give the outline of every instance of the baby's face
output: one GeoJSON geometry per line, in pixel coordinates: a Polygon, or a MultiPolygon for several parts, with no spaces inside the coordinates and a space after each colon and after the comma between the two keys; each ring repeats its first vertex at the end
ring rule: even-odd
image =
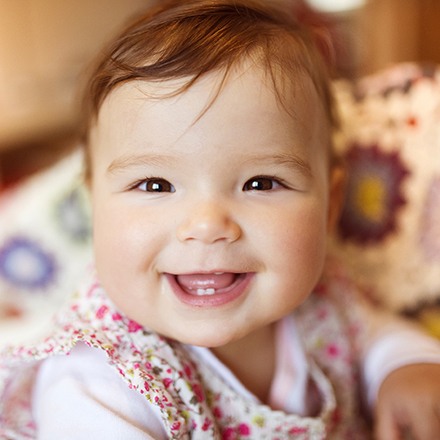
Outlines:
{"type": "Polygon", "coordinates": [[[206,112],[206,106],[212,102],[221,73],[213,73],[198,82],[186,92],[175,97],[157,98],[163,88],[169,93],[177,84],[169,82],[157,84],[130,82],[113,91],[104,103],[91,136],[92,160],[92,191],[96,264],[100,280],[115,304],[132,319],[164,335],[186,343],[216,347],[235,341],[276,320],[293,310],[307,297],[320,276],[324,259],[328,216],[328,164],[325,144],[327,126],[316,92],[305,79],[287,102],[294,110],[295,118],[287,114],[256,67],[232,73],[224,88],[206,112]]]}

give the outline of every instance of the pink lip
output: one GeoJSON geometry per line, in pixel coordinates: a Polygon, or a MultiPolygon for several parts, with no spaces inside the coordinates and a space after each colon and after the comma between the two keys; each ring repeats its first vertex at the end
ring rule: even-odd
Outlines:
{"type": "Polygon", "coordinates": [[[164,275],[168,281],[171,287],[173,292],[181,302],[187,305],[197,307],[219,307],[234,301],[243,295],[246,291],[255,274],[253,273],[249,273],[237,274],[237,277],[233,284],[223,289],[219,289],[216,294],[199,296],[187,293],[178,283],[175,275],[166,273],[164,275]]]}

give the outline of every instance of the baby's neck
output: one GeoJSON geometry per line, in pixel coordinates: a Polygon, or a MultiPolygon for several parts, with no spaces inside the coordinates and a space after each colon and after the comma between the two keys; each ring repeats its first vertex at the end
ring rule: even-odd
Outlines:
{"type": "Polygon", "coordinates": [[[269,395],[275,370],[275,354],[274,327],[270,325],[256,331],[240,340],[222,347],[212,349],[216,356],[227,366],[228,366],[245,387],[264,403],[268,402],[269,395]]]}

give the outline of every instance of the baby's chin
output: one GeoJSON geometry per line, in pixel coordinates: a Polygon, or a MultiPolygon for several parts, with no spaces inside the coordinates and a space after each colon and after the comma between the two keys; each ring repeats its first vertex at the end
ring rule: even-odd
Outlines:
{"type": "Polygon", "coordinates": [[[185,333],[182,332],[178,334],[168,335],[163,335],[169,338],[186,345],[190,345],[212,349],[224,347],[238,342],[247,336],[248,332],[238,331],[232,331],[227,321],[217,326],[194,326],[197,328],[191,329],[189,324],[187,327],[185,333]]]}
{"type": "Polygon", "coordinates": [[[210,332],[198,335],[186,335],[183,337],[181,336],[177,338],[171,338],[183,344],[188,345],[192,345],[212,349],[224,347],[241,339],[240,337],[234,337],[230,335],[225,335],[221,334],[217,331],[213,331],[215,332],[210,332]]]}

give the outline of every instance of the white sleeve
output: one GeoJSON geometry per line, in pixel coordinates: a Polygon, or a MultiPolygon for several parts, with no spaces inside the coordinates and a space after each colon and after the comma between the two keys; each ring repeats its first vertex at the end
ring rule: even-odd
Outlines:
{"type": "Polygon", "coordinates": [[[45,360],[39,370],[33,396],[33,405],[39,440],[95,440],[103,438],[110,439],[151,440],[166,440],[167,436],[157,407],[151,404],[142,396],[127,386],[115,369],[108,364],[104,353],[80,343],[69,356],[58,356],[45,360]]]}
{"type": "Polygon", "coordinates": [[[440,363],[440,341],[432,337],[417,324],[393,314],[374,309],[364,304],[361,308],[361,314],[367,325],[367,334],[363,345],[362,362],[362,374],[366,389],[367,402],[370,406],[374,405],[379,388],[386,376],[395,370],[403,366],[419,363],[440,363]]]}

